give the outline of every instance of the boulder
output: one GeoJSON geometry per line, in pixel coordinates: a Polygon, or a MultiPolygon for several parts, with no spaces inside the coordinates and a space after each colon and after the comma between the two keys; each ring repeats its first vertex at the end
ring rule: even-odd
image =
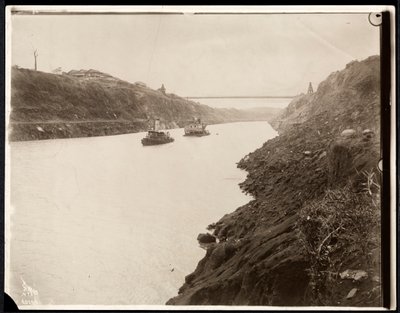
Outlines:
{"type": "Polygon", "coordinates": [[[342,137],[346,137],[346,138],[350,137],[354,137],[356,133],[357,132],[353,129],[346,129],[342,131],[341,134],[342,137]]]}
{"type": "Polygon", "coordinates": [[[340,274],[341,279],[351,279],[355,281],[359,281],[367,278],[368,277],[368,273],[366,271],[360,270],[354,270],[348,269],[341,273],[340,274]]]}
{"type": "Polygon", "coordinates": [[[348,299],[350,299],[354,297],[358,289],[357,288],[353,288],[353,290],[352,288],[346,297],[348,299]]]}
{"type": "Polygon", "coordinates": [[[216,242],[216,237],[208,233],[200,233],[197,238],[197,239],[199,243],[212,243],[216,242]]]}
{"type": "Polygon", "coordinates": [[[367,140],[373,138],[374,134],[374,132],[373,131],[369,129],[365,129],[362,133],[363,136],[365,140],[367,140]]]}

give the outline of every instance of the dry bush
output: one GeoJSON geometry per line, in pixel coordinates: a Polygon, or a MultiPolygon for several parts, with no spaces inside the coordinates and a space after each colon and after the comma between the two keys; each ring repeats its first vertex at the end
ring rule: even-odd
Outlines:
{"type": "Polygon", "coordinates": [[[338,274],[355,259],[366,265],[371,264],[370,255],[371,250],[379,246],[380,224],[380,215],[379,186],[374,175],[366,172],[365,189],[361,192],[355,193],[348,185],[339,189],[327,190],[323,198],[309,203],[299,211],[300,218],[297,224],[300,230],[300,240],[309,258],[309,274],[310,282],[307,296],[314,305],[329,305],[330,293],[332,292],[331,283],[338,279],[338,274]]]}

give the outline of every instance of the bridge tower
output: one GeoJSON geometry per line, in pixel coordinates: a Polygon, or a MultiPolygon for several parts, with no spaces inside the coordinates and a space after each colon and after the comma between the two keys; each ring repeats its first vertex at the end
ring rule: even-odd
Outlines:
{"type": "Polygon", "coordinates": [[[312,94],[314,92],[313,89],[311,82],[309,82],[309,86],[308,89],[307,94],[312,94]]]}

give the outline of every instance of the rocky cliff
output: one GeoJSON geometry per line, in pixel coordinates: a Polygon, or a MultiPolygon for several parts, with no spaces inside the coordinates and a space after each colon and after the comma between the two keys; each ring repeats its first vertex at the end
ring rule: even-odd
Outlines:
{"type": "Polygon", "coordinates": [[[205,257],[199,262],[195,271],[187,276],[177,296],[169,300],[167,305],[283,305],[379,306],[381,302],[380,277],[380,176],[377,166],[380,156],[380,129],[379,124],[380,102],[380,61],[377,55],[360,62],[356,61],[349,63],[344,70],[333,73],[321,83],[315,93],[298,96],[272,124],[279,132],[279,136],[266,142],[262,147],[246,156],[238,163],[238,167],[248,172],[247,178],[241,185],[243,191],[254,196],[254,200],[227,215],[208,227],[216,242],[209,241],[205,257]]]}
{"type": "MultiPolygon", "coordinates": [[[[147,130],[155,118],[159,118],[165,128],[171,128],[182,127],[196,116],[209,124],[250,120],[258,120],[257,114],[233,109],[215,109],[174,95],[151,89],[142,84],[133,84],[96,71],[84,71],[84,73],[95,72],[96,76],[75,76],[67,74],[59,75],[13,67],[12,72],[10,125],[11,129],[10,140],[25,140],[79,137],[120,134],[147,130]]],[[[263,114],[262,119],[269,119],[263,114]]]]}

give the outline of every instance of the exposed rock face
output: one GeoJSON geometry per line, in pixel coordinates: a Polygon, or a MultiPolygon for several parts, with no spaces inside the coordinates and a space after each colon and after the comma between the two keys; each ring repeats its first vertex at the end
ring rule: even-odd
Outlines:
{"type": "MultiPolygon", "coordinates": [[[[280,132],[279,136],[266,142],[262,147],[248,155],[239,162],[238,166],[248,172],[247,179],[239,185],[245,192],[254,196],[255,200],[222,217],[212,228],[219,242],[209,247],[205,256],[199,263],[195,271],[187,277],[177,296],[169,300],[166,304],[179,305],[309,305],[313,304],[334,305],[359,305],[366,306],[379,305],[380,297],[378,283],[367,279],[357,283],[358,293],[347,299],[345,298],[353,286],[351,281],[345,281],[340,285],[332,280],[332,286],[319,290],[309,268],[316,263],[305,247],[300,218],[311,219],[310,216],[300,216],[298,212],[309,203],[323,198],[328,190],[346,185],[350,181],[357,191],[365,187],[365,178],[361,173],[374,171],[379,159],[379,136],[372,136],[366,142],[362,131],[367,128],[379,135],[379,57],[371,57],[361,62],[352,62],[344,70],[332,74],[321,84],[316,92],[296,98],[273,124],[280,132]],[[351,137],[341,137],[342,130],[350,128],[356,130],[351,137]]],[[[379,272],[377,263],[358,250],[343,255],[342,270],[356,267],[370,272],[369,278],[379,272]]],[[[339,249],[340,237],[328,236],[322,243],[319,250],[329,254],[329,249],[339,249]]],[[[379,251],[371,250],[373,256],[379,256],[379,251]]]]}

